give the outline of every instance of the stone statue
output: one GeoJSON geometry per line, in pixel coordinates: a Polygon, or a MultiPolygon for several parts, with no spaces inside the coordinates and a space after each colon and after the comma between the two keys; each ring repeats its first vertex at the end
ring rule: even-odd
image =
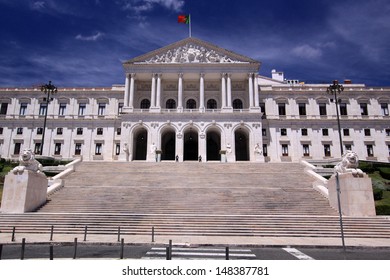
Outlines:
{"type": "Polygon", "coordinates": [[[38,173],[42,173],[42,166],[36,159],[35,161],[35,156],[31,149],[24,149],[21,154],[20,152],[19,159],[19,166],[15,167],[12,171],[14,174],[23,173],[24,170],[29,170],[38,173]]]}
{"type": "Polygon", "coordinates": [[[156,147],[155,143],[152,143],[151,147],[150,145],[150,153],[152,154],[156,154],[157,146],[156,147]]]}
{"type": "Polygon", "coordinates": [[[258,143],[255,145],[254,152],[256,154],[260,154],[261,156],[262,152],[262,151],[259,144],[258,143]]]}
{"type": "Polygon", "coordinates": [[[347,173],[352,173],[352,175],[362,177],[364,173],[363,172],[362,170],[357,168],[358,166],[358,157],[356,153],[349,150],[342,156],[342,160],[334,167],[335,171],[336,172],[340,174],[347,173]]]}
{"type": "Polygon", "coordinates": [[[125,153],[126,157],[126,161],[129,161],[129,157],[130,151],[129,150],[128,143],[124,143],[124,147],[123,150],[125,153]]]}
{"type": "Polygon", "coordinates": [[[226,146],[226,154],[231,154],[232,150],[230,143],[229,142],[226,146]]]}

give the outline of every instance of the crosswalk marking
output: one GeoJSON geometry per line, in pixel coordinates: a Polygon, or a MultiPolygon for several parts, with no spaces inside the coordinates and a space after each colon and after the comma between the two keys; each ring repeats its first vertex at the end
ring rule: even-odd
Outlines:
{"type": "Polygon", "coordinates": [[[283,250],[285,250],[287,252],[300,260],[314,260],[313,258],[309,256],[294,248],[283,248],[283,250]]]}

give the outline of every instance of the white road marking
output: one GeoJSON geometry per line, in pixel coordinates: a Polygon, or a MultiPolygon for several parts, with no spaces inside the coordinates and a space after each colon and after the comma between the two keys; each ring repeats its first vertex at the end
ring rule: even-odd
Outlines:
{"type": "Polygon", "coordinates": [[[283,248],[283,250],[285,250],[287,252],[300,260],[314,260],[313,258],[309,256],[294,248],[283,248]]]}

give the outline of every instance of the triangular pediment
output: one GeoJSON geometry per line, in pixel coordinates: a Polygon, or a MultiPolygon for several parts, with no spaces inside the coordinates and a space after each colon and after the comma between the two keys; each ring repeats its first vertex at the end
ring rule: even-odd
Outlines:
{"type": "Polygon", "coordinates": [[[135,58],[125,62],[124,65],[135,64],[186,64],[184,63],[193,64],[259,64],[259,62],[250,58],[235,53],[198,39],[192,37],[185,39],[135,58]]]}

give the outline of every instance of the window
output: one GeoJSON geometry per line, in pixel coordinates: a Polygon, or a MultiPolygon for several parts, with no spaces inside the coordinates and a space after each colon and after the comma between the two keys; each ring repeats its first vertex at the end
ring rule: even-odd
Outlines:
{"type": "Polygon", "coordinates": [[[8,103],[2,103],[1,106],[0,111],[0,115],[6,115],[7,113],[8,103]]]}
{"type": "Polygon", "coordinates": [[[98,106],[98,115],[100,116],[104,116],[105,114],[106,104],[104,103],[99,103],[98,106]]]}
{"type": "MultiPolygon", "coordinates": [[[[266,158],[268,155],[267,148],[267,144],[263,144],[263,154],[266,158]]],[[[390,145],[389,146],[390,148],[390,145]]]]}
{"type": "Polygon", "coordinates": [[[347,115],[347,104],[345,103],[340,103],[340,115],[345,116],[347,115]]]}
{"type": "Polygon", "coordinates": [[[283,136],[287,136],[287,129],[286,128],[282,128],[281,131],[281,135],[283,136]]]}
{"type": "Polygon", "coordinates": [[[308,134],[308,130],[306,128],[302,128],[301,131],[301,135],[303,136],[307,136],[308,134]]]}
{"type": "Polygon", "coordinates": [[[34,152],[36,154],[40,154],[41,152],[41,143],[35,143],[34,152]]]}
{"type": "Polygon", "coordinates": [[[0,135],[4,134],[3,133],[3,127],[0,127],[0,135]]]}
{"type": "Polygon", "coordinates": [[[331,149],[329,144],[325,144],[323,145],[324,149],[324,156],[327,157],[331,157],[331,149]]]}
{"type": "Polygon", "coordinates": [[[150,107],[150,101],[148,99],[144,99],[141,101],[140,108],[143,109],[149,109],[150,107]]]}
{"type": "Polygon", "coordinates": [[[369,157],[373,157],[374,155],[373,149],[373,145],[369,144],[367,146],[366,144],[367,152],[367,156],[369,157]]]}
{"type": "Polygon", "coordinates": [[[288,145],[286,144],[282,144],[282,156],[288,156],[288,145]]]}
{"type": "Polygon", "coordinates": [[[83,133],[83,128],[77,128],[77,135],[82,135],[83,133]]]}
{"type": "Polygon", "coordinates": [[[319,106],[319,112],[320,116],[326,116],[327,114],[326,104],[324,103],[320,103],[319,106]]]}
{"type": "Polygon", "coordinates": [[[57,135],[62,135],[63,133],[63,128],[57,128],[57,135]]]}
{"type": "Polygon", "coordinates": [[[217,101],[214,99],[209,99],[207,102],[207,109],[217,109],[217,101]]]}
{"type": "Polygon", "coordinates": [[[381,103],[381,108],[382,116],[389,116],[389,112],[388,105],[387,103],[381,103]]]}
{"type": "Polygon", "coordinates": [[[97,128],[97,135],[103,135],[103,128],[97,128]]]}
{"type": "Polygon", "coordinates": [[[286,107],[284,103],[280,103],[279,102],[278,107],[279,116],[285,116],[286,114],[286,107]]]}
{"type": "Polygon", "coordinates": [[[21,103],[20,106],[20,110],[19,115],[21,116],[25,116],[27,112],[27,103],[21,103]]]}
{"type": "Polygon", "coordinates": [[[390,145],[388,145],[388,152],[390,158],[390,145]]]}
{"type": "Polygon", "coordinates": [[[243,109],[243,104],[241,100],[240,99],[236,99],[234,100],[233,101],[233,109],[243,109]]]}
{"type": "Polygon", "coordinates": [[[60,103],[59,107],[59,111],[58,115],[60,116],[64,116],[66,111],[66,103],[60,103]]]}
{"type": "Polygon", "coordinates": [[[367,104],[365,103],[360,103],[360,111],[362,116],[366,116],[368,115],[368,111],[367,104]]]}
{"type": "Polygon", "coordinates": [[[166,102],[166,108],[169,109],[175,109],[176,107],[176,101],[173,99],[168,99],[166,102]]]}
{"type": "Polygon", "coordinates": [[[345,151],[352,151],[352,145],[350,144],[345,144],[344,149],[345,147],[345,151]]]}
{"type": "Polygon", "coordinates": [[[79,106],[78,115],[80,116],[84,116],[86,112],[86,103],[80,103],[79,106]]]}
{"type": "Polygon", "coordinates": [[[390,129],[386,129],[385,132],[386,132],[386,136],[390,136],[390,129]]]}
{"type": "Polygon", "coordinates": [[[302,145],[303,149],[303,156],[306,156],[304,157],[310,156],[309,144],[308,146],[308,144],[304,144],[302,145]]]}
{"type": "Polygon", "coordinates": [[[21,147],[21,143],[15,143],[14,150],[14,155],[19,155],[20,153],[21,147]]]}
{"type": "Polygon", "coordinates": [[[81,150],[82,144],[80,143],[76,143],[75,146],[75,155],[81,155],[81,150]]]}
{"type": "Polygon", "coordinates": [[[120,153],[120,145],[118,142],[116,145],[115,151],[115,155],[119,155],[120,153]]]}
{"type": "Polygon", "coordinates": [[[267,135],[267,130],[266,129],[262,129],[262,136],[266,137],[267,135]]]}
{"type": "Polygon", "coordinates": [[[118,106],[118,114],[121,114],[123,111],[124,103],[119,103],[118,106]]]}
{"type": "Polygon", "coordinates": [[[370,129],[364,129],[364,135],[367,136],[371,136],[371,134],[370,129]]]}
{"type": "Polygon", "coordinates": [[[55,143],[55,149],[54,154],[56,155],[60,155],[61,153],[61,143],[55,143]]]}
{"type": "Polygon", "coordinates": [[[187,99],[186,105],[186,109],[196,109],[196,101],[193,99],[189,99],[188,101],[187,99]]]}
{"type": "Polygon", "coordinates": [[[37,130],[37,135],[42,135],[43,133],[43,128],[42,127],[38,127],[37,130]]]}
{"type": "Polygon", "coordinates": [[[306,116],[306,104],[304,103],[300,103],[298,104],[299,110],[299,115],[302,116],[306,116]]]}
{"type": "Polygon", "coordinates": [[[96,143],[95,150],[95,155],[101,155],[102,153],[102,143],[96,143]]]}
{"type": "Polygon", "coordinates": [[[350,136],[350,132],[349,129],[343,129],[343,135],[346,136],[350,136]]]}
{"type": "Polygon", "coordinates": [[[116,133],[117,135],[121,135],[121,128],[120,127],[116,129],[116,133]]]}
{"type": "Polygon", "coordinates": [[[17,134],[19,135],[23,134],[23,128],[19,128],[21,127],[17,128],[17,134]]]}
{"type": "Polygon", "coordinates": [[[39,111],[39,115],[41,116],[45,116],[47,112],[47,104],[45,103],[41,103],[40,106],[39,111]]]}
{"type": "Polygon", "coordinates": [[[328,129],[324,128],[323,130],[322,128],[322,135],[325,136],[329,136],[329,132],[328,129]]]}
{"type": "Polygon", "coordinates": [[[267,115],[266,114],[266,110],[265,103],[261,103],[259,104],[262,114],[263,112],[263,116],[267,115]]]}

